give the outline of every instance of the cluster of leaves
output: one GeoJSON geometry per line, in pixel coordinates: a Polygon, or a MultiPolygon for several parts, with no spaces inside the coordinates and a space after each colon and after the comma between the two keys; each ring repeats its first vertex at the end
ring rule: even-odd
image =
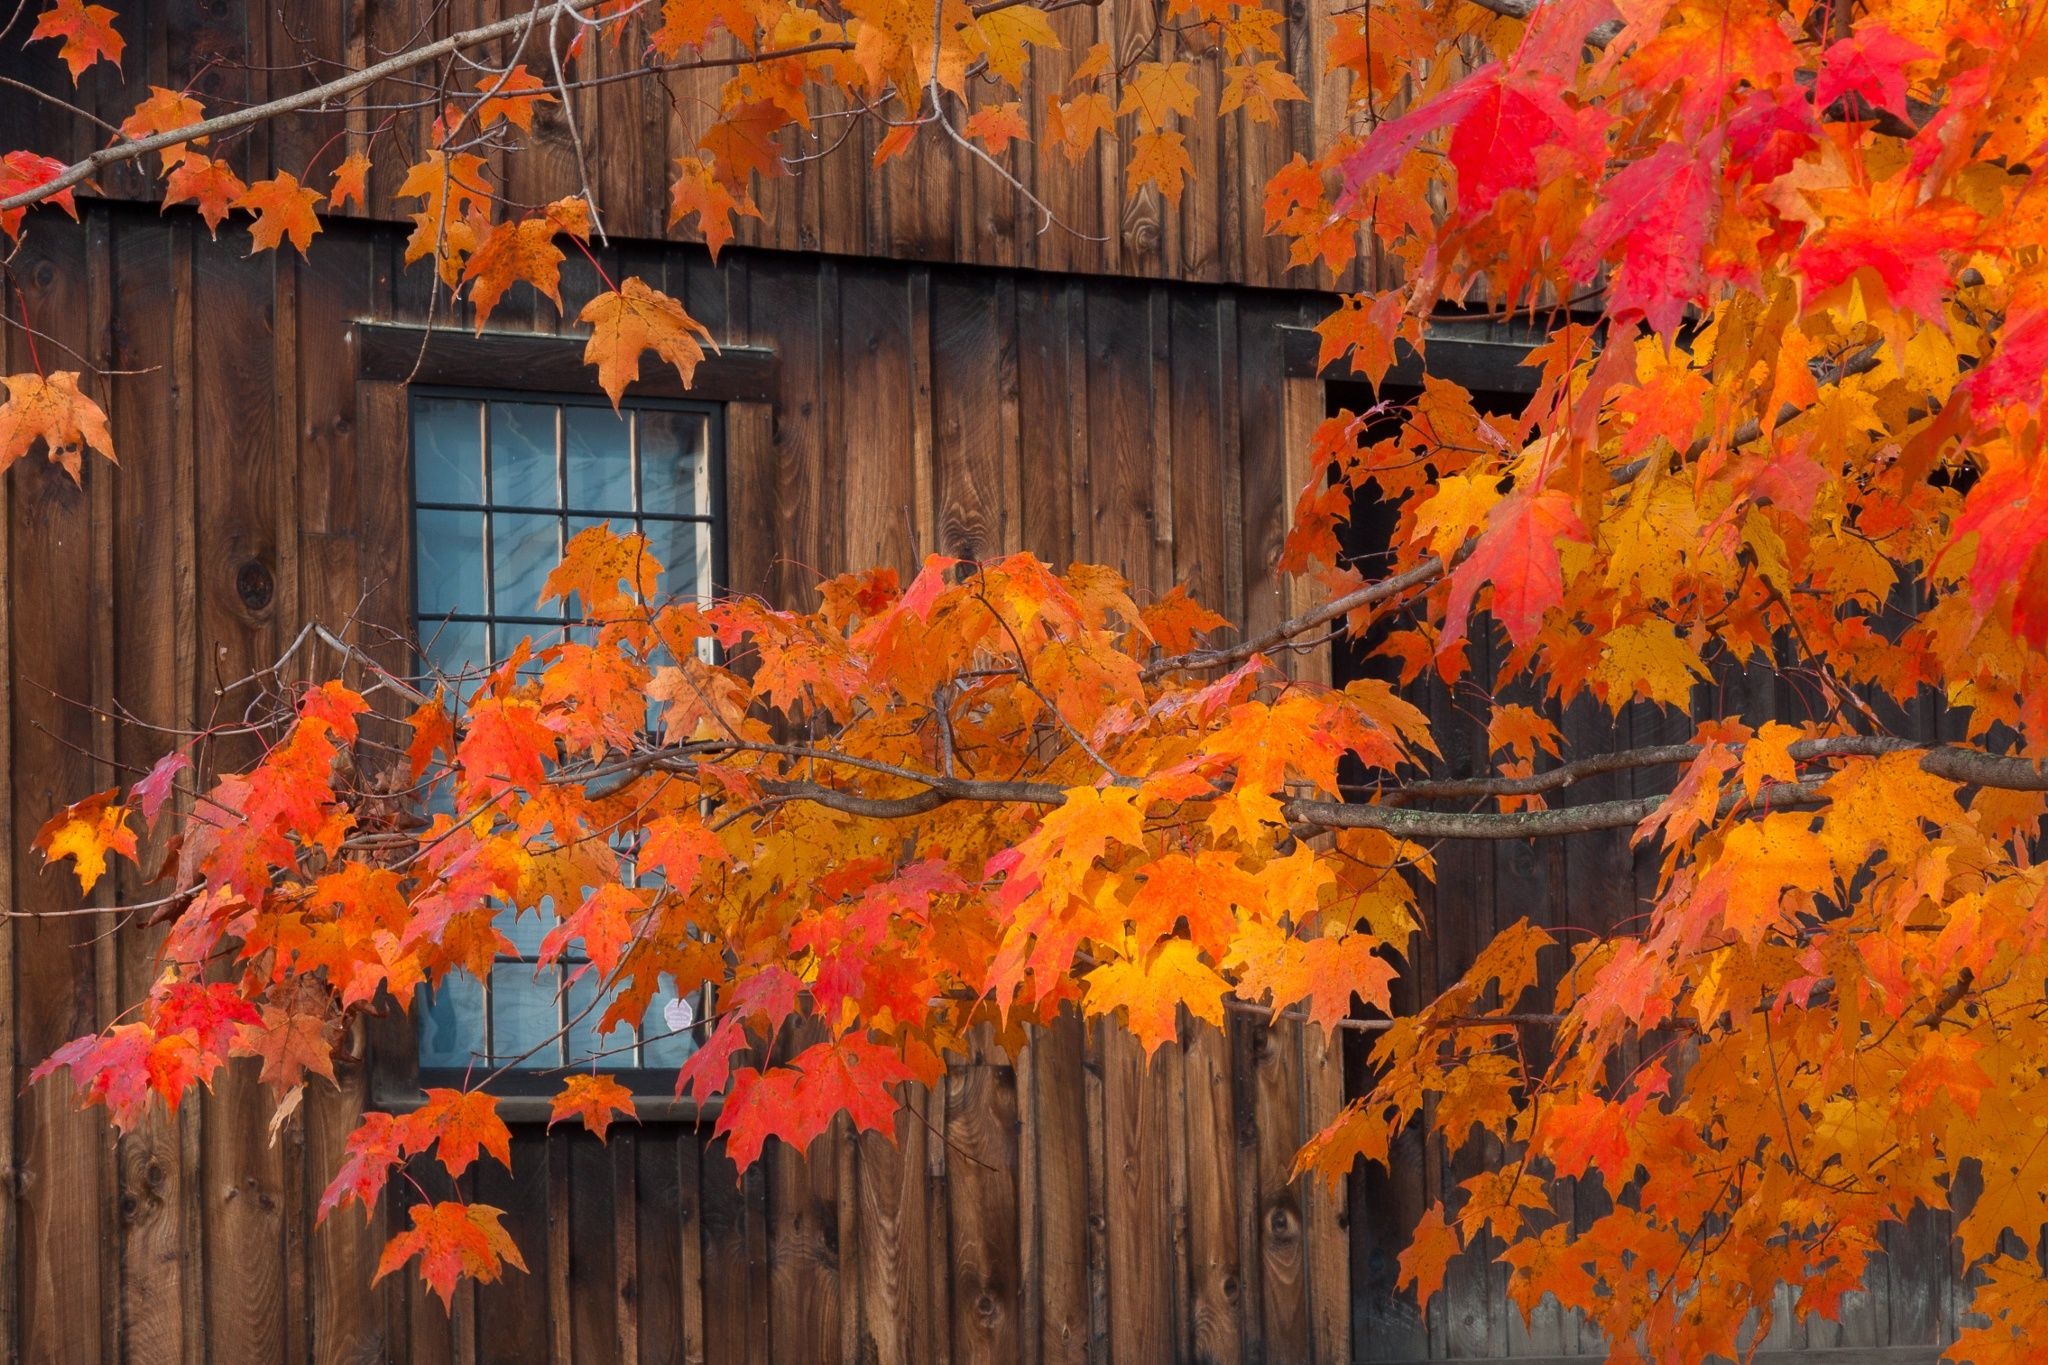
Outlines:
{"type": "MultiPolygon", "coordinates": [[[[1301,264],[1349,265],[1362,228],[1406,284],[1347,300],[1323,326],[1324,356],[1379,384],[1446,306],[1548,317],[1528,406],[1500,417],[1445,380],[1322,426],[1281,566],[1318,584],[1328,604],[1237,648],[1204,643],[1225,624],[1176,592],[1140,607],[1110,571],[1012,559],[835,578],[810,613],[744,600],[664,605],[638,538],[585,531],[547,589],[578,600],[590,630],[413,703],[402,735],[365,700],[407,683],[310,689],[260,766],[190,795],[164,979],[139,1014],[51,1059],[123,1123],[250,1050],[282,1088],[320,1071],[356,1015],[492,960],[504,906],[544,917],[546,960],[573,952],[608,989],[600,1030],[638,1021],[660,992],[713,987],[718,1010],[678,1086],[725,1101],[718,1125],[744,1164],[772,1137],[803,1147],[838,1114],[886,1127],[900,1082],[931,1079],[974,1026],[1014,1032],[1063,1008],[1124,1020],[1151,1049],[1236,999],[1335,1023],[1359,1000],[1383,1008],[1435,838],[1524,838],[1629,826],[1660,861],[1655,898],[1619,932],[1565,944],[1520,925],[1375,1047],[1376,1084],[1301,1159],[1333,1178],[1413,1124],[1515,1154],[1428,1211],[1402,1271],[1426,1300],[1461,1247],[1499,1245],[1518,1304],[1552,1297],[1594,1323],[1619,1354],[1728,1355],[1775,1309],[1833,1314],[1891,1224],[1921,1206],[1953,1212],[1977,1313],[1959,1354],[2021,1360],[2048,1314],[2034,1243],[2045,1220],[2047,886],[2039,863],[2048,739],[2048,273],[2034,181],[2048,124],[2048,38],[2038,6],[1887,0],[1396,0],[1341,12],[1330,49],[1356,128],[1273,178],[1265,214],[1301,264]],[[1293,680],[1265,656],[1336,623],[1372,640],[1410,682],[1429,672],[1491,697],[1488,772],[1441,778],[1424,718],[1384,687],[1293,680]],[[1685,745],[1568,754],[1554,716],[1576,698],[1689,712],[1738,668],[1772,669],[1806,702],[1796,723],[1710,714],[1685,745]],[[1582,773],[1676,768],[1669,797],[1549,806],[1582,773]],[[1361,494],[1393,509],[1391,552],[1354,564],[1341,534],[1361,494]],[[1551,1179],[1601,1180],[1613,1207],[1581,1229],[1552,1213],[1551,1179]],[[1892,733],[1896,716],[1941,704],[1951,744],[1892,733]]],[[[1026,122],[998,101],[953,126],[972,81],[1016,87],[1052,5],[690,3],[568,6],[581,41],[639,33],[654,62],[736,44],[721,113],[673,189],[716,248],[820,90],[892,122],[884,159],[926,128],[1000,152],[1026,122]]],[[[464,132],[526,126],[551,88],[513,64],[446,103],[432,148],[398,191],[419,204],[410,249],[484,316],[520,280],[553,297],[562,250],[595,230],[591,202],[505,206],[464,132]]],[[[1116,63],[1095,51],[1039,126],[1078,153],[1130,115],[1130,175],[1174,193],[1186,171],[1178,122],[1203,115],[1183,62],[1116,63]]],[[[164,154],[170,199],[256,213],[259,246],[311,235],[313,191],[286,174],[244,188],[205,152],[203,109],[162,90],[123,135],[164,154]]],[[[370,1115],[328,1203],[371,1198],[398,1161],[428,1153],[458,1171],[491,1146],[484,1102],[451,1092],[406,1118],[370,1115]]],[[[689,376],[702,335],[676,302],[628,279],[591,304],[592,359],[616,399],[648,348],[689,376]]],[[[1261,7],[1169,4],[1167,18],[1227,54],[1223,104],[1259,115],[1298,93],[1261,7]]],[[[91,884],[179,780],[179,761],[59,814],[39,843],[91,884]]],[[[9,378],[0,458],[104,444],[104,421],[69,374],[9,378]]],[[[392,1245],[442,1288],[509,1255],[491,1210],[440,1203],[392,1245]]],[[[18,151],[0,163],[0,228],[76,183],[59,163],[18,151]]],[[[60,0],[42,24],[75,70],[119,51],[103,8],[60,0]]],[[[575,1077],[558,1104],[598,1126],[631,1103],[596,1077],[575,1077]]],[[[359,147],[336,174],[332,202],[363,198],[368,151],[359,147]]]]}
{"type": "MultiPolygon", "coordinates": [[[[331,1050],[360,1017],[510,951],[505,911],[547,923],[537,956],[595,979],[599,1035],[636,1024],[661,993],[711,989],[719,1011],[676,1082],[699,1098],[725,1097],[716,1126],[743,1167],[771,1136],[805,1148],[842,1112],[859,1127],[892,1130],[902,1081],[932,1081],[978,1023],[1010,1036],[1066,1006],[1125,1019],[1149,1051],[1174,1038],[1179,1006],[1219,1023],[1226,995],[1279,1009],[1303,1004],[1326,1027],[1349,1012],[1354,992],[1383,1007],[1392,970],[1380,950],[1414,932],[1412,887],[1393,870],[1423,856],[1398,836],[1361,828],[1319,848],[1285,835],[1298,788],[1332,799],[1343,758],[1392,770],[1428,745],[1423,717],[1380,683],[1335,689],[1292,681],[1256,654],[1217,678],[1173,662],[1220,621],[1177,592],[1140,609],[1113,573],[1079,567],[1061,576],[1026,556],[969,566],[933,558],[906,590],[886,571],[833,580],[817,612],[779,611],[755,600],[659,604],[645,540],[600,526],[578,533],[543,594],[579,602],[591,638],[518,653],[456,696],[426,696],[401,721],[335,681],[307,689],[262,763],[193,794],[173,875],[180,901],[163,954],[165,976],[138,1020],[71,1044],[48,1061],[124,1125],[211,1077],[230,1053],[260,1054],[266,1079],[288,1095],[310,1071],[332,1079],[331,1050]],[[442,812],[410,823],[391,814],[393,790],[442,812]],[[223,956],[237,966],[229,982],[208,978],[223,956]]],[[[480,1075],[468,1091],[436,1090],[416,1113],[367,1115],[320,1210],[374,1200],[399,1162],[429,1153],[454,1177],[483,1152],[507,1160],[506,1133],[480,1075]]],[[[87,890],[112,856],[136,857],[138,821],[157,819],[188,766],[180,753],[127,790],[96,794],[54,817],[37,842],[49,858],[71,858],[87,890]]],[[[495,1212],[443,1204],[393,1244],[385,1266],[420,1250],[429,1280],[445,1293],[459,1263],[451,1237],[489,1242],[495,1212]]],[[[577,1074],[556,1103],[597,1130],[633,1104],[614,1079],[577,1074]]]]}

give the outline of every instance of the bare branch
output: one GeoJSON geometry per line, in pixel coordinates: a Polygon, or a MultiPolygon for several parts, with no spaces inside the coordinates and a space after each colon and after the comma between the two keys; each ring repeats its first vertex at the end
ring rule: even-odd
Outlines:
{"type": "Polygon", "coordinates": [[[108,167],[175,144],[234,131],[301,109],[314,107],[440,57],[525,31],[540,17],[578,13],[595,7],[604,0],[555,0],[519,16],[466,30],[396,55],[332,81],[181,128],[103,148],[73,164],[51,180],[0,200],[0,211],[31,205],[79,184],[108,167]]]}

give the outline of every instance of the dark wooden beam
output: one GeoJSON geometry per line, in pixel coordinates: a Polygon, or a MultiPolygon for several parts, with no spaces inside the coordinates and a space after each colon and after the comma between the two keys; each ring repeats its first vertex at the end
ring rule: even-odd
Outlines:
{"type": "MultiPolygon", "coordinates": [[[[1426,341],[1427,362],[1404,342],[1398,344],[1396,361],[1386,374],[1384,383],[1404,388],[1418,388],[1425,374],[1450,380],[1474,392],[1529,394],[1535,392],[1541,372],[1522,363],[1538,339],[1506,339],[1446,334],[1433,327],[1426,341]]],[[[1342,362],[1321,370],[1318,365],[1322,338],[1312,328],[1287,326],[1280,327],[1284,369],[1288,377],[1363,382],[1363,377],[1342,362]]]]}
{"type": "MultiPolygon", "coordinates": [[[[595,371],[582,359],[586,337],[487,331],[475,335],[457,328],[361,321],[354,323],[359,377],[368,380],[545,391],[578,394],[596,392],[595,371]]],[[[631,393],[644,397],[683,398],[713,402],[770,402],[778,397],[779,361],[773,349],[753,346],[728,346],[706,355],[687,390],[675,369],[649,356],[631,393]]]]}

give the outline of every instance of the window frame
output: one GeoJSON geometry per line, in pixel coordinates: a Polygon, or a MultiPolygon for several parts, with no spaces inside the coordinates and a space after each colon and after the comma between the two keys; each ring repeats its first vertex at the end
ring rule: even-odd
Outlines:
{"type": "MultiPolygon", "coordinates": [[[[422,616],[419,609],[418,513],[424,509],[479,514],[484,520],[483,581],[488,591],[492,581],[490,518],[493,513],[520,513],[621,522],[621,511],[572,506],[568,499],[566,434],[557,429],[556,478],[563,505],[550,508],[492,502],[489,482],[488,427],[490,403],[688,413],[701,416],[706,426],[707,506],[704,514],[647,513],[640,506],[643,488],[637,437],[632,455],[634,507],[628,515],[643,526],[649,520],[703,526],[709,542],[699,600],[725,596],[728,558],[727,466],[729,426],[739,402],[629,394],[616,405],[601,392],[533,386],[497,386],[471,382],[414,382],[395,386],[405,488],[402,503],[407,546],[405,584],[407,648],[415,667],[425,663],[427,630],[455,621],[483,624],[494,630],[513,626],[533,634],[572,627],[574,618],[551,619],[532,614],[485,611],[422,616]],[[415,401],[437,398],[473,401],[483,405],[482,487],[474,504],[420,499],[415,443],[415,401]]],[[[427,1087],[468,1085],[487,1068],[424,1066],[420,1057],[423,998],[416,998],[395,1029],[378,1029],[370,1047],[371,1102],[392,1113],[419,1107],[427,1087]]],[[[717,1113],[719,1101],[700,1102],[673,1094],[674,1067],[638,1065],[597,1068],[633,1093],[642,1120],[695,1119],[717,1113]]],[[[513,1070],[489,1082],[488,1091],[504,1100],[505,1118],[522,1121],[548,1117],[548,1102],[568,1076],[591,1070],[590,1062],[568,1061],[566,1043],[563,1062],[513,1070]]],[[[700,990],[692,1033],[698,1047],[704,1041],[710,1011],[700,990]]],[[[478,982],[484,1005],[484,1045],[490,1047],[489,982],[478,982]]],[[[556,999],[567,995],[566,973],[556,999]]]]}

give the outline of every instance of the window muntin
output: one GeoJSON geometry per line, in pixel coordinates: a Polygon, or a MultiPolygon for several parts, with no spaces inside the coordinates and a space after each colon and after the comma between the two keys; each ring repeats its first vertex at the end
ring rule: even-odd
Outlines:
{"type": "MultiPolygon", "coordinates": [[[[410,396],[414,480],[415,624],[428,665],[449,676],[478,670],[529,635],[537,646],[576,635],[563,603],[539,604],[540,589],[570,536],[598,522],[643,533],[664,569],[664,594],[709,600],[717,536],[714,485],[718,410],[702,405],[636,402],[616,411],[603,400],[426,389],[410,396]]],[[[639,1029],[595,1033],[601,1008],[587,1011],[599,986],[579,953],[542,968],[536,960],[541,939],[556,921],[555,908],[544,902],[539,915],[504,910],[498,926],[517,951],[499,957],[487,981],[452,973],[437,991],[424,992],[417,1016],[421,1073],[444,1076],[491,1069],[536,1048],[516,1069],[537,1071],[590,1063],[615,1071],[673,1070],[694,1050],[701,1002],[658,993],[639,1029]]]]}

